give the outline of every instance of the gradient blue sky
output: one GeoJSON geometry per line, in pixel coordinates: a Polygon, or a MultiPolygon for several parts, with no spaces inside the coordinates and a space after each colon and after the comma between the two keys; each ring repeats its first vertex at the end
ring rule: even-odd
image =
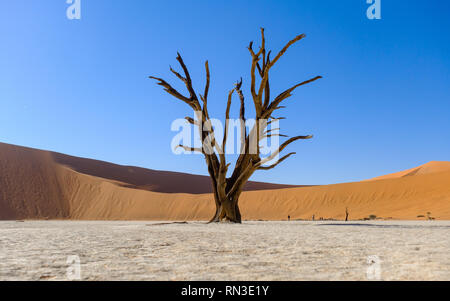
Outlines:
{"type": "Polygon", "coordinates": [[[283,113],[288,119],[280,125],[288,135],[314,134],[316,138],[291,145],[288,150],[298,154],[273,170],[255,173],[253,180],[298,184],[322,184],[359,180],[405,169],[434,160],[450,160],[450,5],[448,1],[382,1],[382,20],[367,20],[365,0],[341,1],[255,1],[229,0],[157,1],[82,0],[82,20],[67,20],[65,0],[44,1],[0,0],[0,141],[124,164],[157,169],[206,174],[204,160],[200,155],[180,156],[171,153],[170,142],[175,133],[170,130],[171,121],[191,114],[187,106],[165,94],[147,75],[158,75],[177,83],[168,70],[169,64],[176,66],[175,53],[180,50],[191,72],[195,86],[200,92],[204,84],[203,62],[208,59],[211,67],[212,81],[209,104],[212,116],[223,118],[227,92],[239,77],[243,76],[249,114],[253,113],[248,91],[250,58],[246,47],[251,39],[259,46],[259,27],[265,27],[268,47],[276,51],[297,34],[305,33],[308,37],[292,47],[275,68],[272,77],[272,90],[274,94],[298,82],[320,74],[324,79],[297,90],[293,97],[286,101],[288,108],[283,113]]]}

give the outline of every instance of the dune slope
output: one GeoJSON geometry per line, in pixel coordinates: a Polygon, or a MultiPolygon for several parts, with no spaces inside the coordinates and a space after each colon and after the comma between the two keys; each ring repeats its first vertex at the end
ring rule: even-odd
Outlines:
{"type": "MultiPolygon", "coordinates": [[[[195,194],[208,193],[212,193],[210,177],[184,173],[154,170],[131,166],[124,166],[102,161],[71,156],[53,152],[48,152],[56,164],[65,166],[80,173],[115,181],[120,185],[125,187],[165,193],[190,193],[195,194]]],[[[257,190],[276,189],[292,187],[297,187],[293,185],[276,184],[257,182],[248,182],[244,190],[257,190]]]]}
{"type": "MultiPolygon", "coordinates": [[[[84,207],[96,198],[100,199],[109,195],[104,187],[109,187],[113,190],[122,187],[127,189],[118,191],[133,195],[135,190],[144,191],[162,192],[166,194],[185,193],[196,194],[211,193],[211,186],[209,177],[182,173],[153,170],[130,166],[124,166],[96,160],[75,157],[53,152],[0,143],[0,219],[16,219],[73,218],[75,209],[83,211],[84,207]]],[[[297,186],[255,182],[249,182],[243,190],[278,189],[297,186]]],[[[103,218],[103,214],[94,211],[88,214],[91,219],[103,218]]],[[[113,206],[115,197],[112,195],[105,207],[113,206]]],[[[170,200],[176,196],[165,196],[170,200]]]]}
{"type": "Polygon", "coordinates": [[[432,161],[427,163],[420,166],[409,169],[402,171],[381,176],[370,179],[365,181],[371,181],[387,179],[406,177],[416,175],[428,174],[433,173],[441,172],[450,171],[450,162],[446,161],[432,161]]]}
{"type": "MultiPolygon", "coordinates": [[[[179,187],[170,190],[177,182],[172,180],[169,185],[161,184],[152,185],[148,179],[154,178],[159,181],[165,181],[171,173],[163,171],[160,178],[157,171],[145,170],[135,167],[126,167],[99,161],[77,158],[48,152],[4,144],[0,144],[0,219],[46,219],[121,220],[207,220],[213,214],[214,206],[211,195],[197,190],[196,194],[188,193],[179,187]]],[[[422,219],[429,211],[431,216],[437,219],[450,219],[450,171],[444,167],[450,162],[433,163],[434,171],[418,173],[408,176],[392,177],[370,181],[330,185],[249,191],[243,192],[240,203],[243,219],[281,220],[290,215],[292,219],[330,218],[343,220],[346,206],[350,213],[350,219],[360,219],[373,215],[383,218],[404,219],[422,219]]],[[[183,182],[187,177],[202,177],[182,174],[178,174],[174,177],[183,182]]],[[[189,179],[196,185],[210,185],[202,182],[189,179]]]]}

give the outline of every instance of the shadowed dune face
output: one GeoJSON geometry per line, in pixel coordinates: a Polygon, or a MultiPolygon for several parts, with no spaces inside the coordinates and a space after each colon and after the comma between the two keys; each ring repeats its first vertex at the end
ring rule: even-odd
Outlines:
{"type": "MultiPolygon", "coordinates": [[[[78,158],[55,153],[10,145],[0,143],[0,219],[47,219],[130,220],[208,220],[215,210],[212,195],[208,193],[210,189],[209,177],[151,170],[135,167],[122,166],[100,161],[78,158]]],[[[240,200],[241,209],[244,219],[281,220],[290,215],[292,219],[311,219],[312,215],[318,218],[344,219],[346,206],[351,220],[360,219],[373,215],[384,218],[403,219],[423,219],[430,211],[433,218],[440,219],[450,219],[450,167],[450,162],[431,162],[418,168],[362,182],[318,186],[275,189],[284,187],[274,184],[257,183],[251,184],[247,188],[267,189],[244,192],[240,200]]]]}
{"type": "Polygon", "coordinates": [[[0,144],[0,219],[17,218],[34,218],[38,219],[47,218],[69,218],[69,209],[66,200],[65,189],[62,180],[62,171],[60,167],[54,163],[49,153],[8,145],[0,144]]]}
{"type": "MultiPolygon", "coordinates": [[[[55,162],[61,165],[66,166],[80,173],[111,180],[117,181],[119,185],[130,188],[167,193],[183,193],[200,194],[212,192],[210,177],[176,172],[160,171],[131,166],[123,166],[101,161],[70,156],[58,153],[50,153],[55,162]]],[[[258,190],[277,189],[293,187],[299,186],[266,183],[258,182],[248,182],[244,190],[258,190]]]]}

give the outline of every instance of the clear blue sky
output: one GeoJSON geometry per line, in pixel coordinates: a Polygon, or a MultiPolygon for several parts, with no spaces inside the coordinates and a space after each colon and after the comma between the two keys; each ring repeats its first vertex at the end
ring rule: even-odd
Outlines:
{"type": "Polygon", "coordinates": [[[202,156],[177,156],[171,153],[170,142],[175,133],[170,130],[170,123],[191,113],[186,105],[164,93],[147,75],[158,75],[177,83],[168,70],[169,64],[176,67],[175,52],[180,51],[189,67],[196,87],[200,91],[204,84],[203,62],[208,59],[211,67],[212,83],[210,94],[210,110],[213,116],[223,118],[227,92],[239,77],[243,76],[248,105],[248,114],[252,113],[249,92],[250,57],[246,48],[251,39],[259,46],[259,27],[265,27],[268,46],[275,51],[297,34],[305,33],[308,37],[292,47],[275,68],[272,77],[272,91],[279,92],[302,80],[321,74],[325,78],[299,90],[286,103],[288,107],[282,114],[288,118],[281,125],[287,135],[314,134],[316,138],[291,145],[288,151],[297,151],[296,155],[273,170],[255,173],[253,180],[298,184],[322,184],[359,180],[405,169],[434,160],[450,160],[450,4],[446,1],[382,1],[382,20],[367,20],[365,0],[336,1],[255,1],[229,0],[159,1],[82,0],[82,20],[67,20],[65,0],[40,1],[0,0],[0,141],[124,164],[157,169],[207,174],[202,156]]]}

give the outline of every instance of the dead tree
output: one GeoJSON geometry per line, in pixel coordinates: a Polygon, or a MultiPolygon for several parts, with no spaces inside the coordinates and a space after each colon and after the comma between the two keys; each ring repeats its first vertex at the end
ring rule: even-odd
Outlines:
{"type": "Polygon", "coordinates": [[[348,211],[348,207],[346,207],[345,214],[345,221],[348,221],[349,212],[348,211]]]}
{"type": "Polygon", "coordinates": [[[170,67],[170,71],[185,84],[189,95],[184,95],[176,90],[167,82],[161,78],[150,76],[150,78],[157,80],[159,85],[163,87],[166,92],[187,104],[195,112],[197,119],[186,117],[187,122],[198,127],[202,144],[201,148],[183,145],[178,146],[188,151],[198,152],[204,155],[212,183],[212,187],[216,208],[215,213],[209,222],[216,222],[225,221],[237,223],[241,223],[241,215],[238,204],[239,198],[247,181],[256,170],[270,170],[295,153],[290,153],[280,158],[273,164],[266,167],[266,163],[271,163],[289,144],[301,139],[311,139],[312,135],[292,137],[280,145],[276,151],[264,158],[260,157],[259,141],[276,136],[288,137],[284,135],[271,133],[267,128],[271,121],[285,119],[281,117],[274,117],[275,111],[282,108],[281,103],[292,95],[293,91],[299,87],[321,78],[320,76],[301,82],[286,90],[272,99],[269,80],[269,73],[272,68],[292,45],[304,38],[304,34],[299,35],[287,43],[277,55],[271,60],[270,51],[266,52],[264,29],[261,29],[262,45],[256,53],[253,48],[253,42],[249,43],[248,50],[251,56],[251,94],[256,112],[255,123],[251,130],[247,133],[246,124],[244,95],[241,89],[242,85],[242,79],[236,83],[234,88],[229,91],[225,116],[225,126],[223,138],[220,144],[216,139],[208,111],[208,95],[210,84],[210,72],[207,60],[205,64],[206,76],[206,84],[203,94],[197,94],[193,88],[191,76],[180,54],[176,58],[182,68],[184,76],[170,67]],[[233,93],[238,95],[240,102],[240,123],[241,149],[233,171],[228,178],[227,174],[230,164],[226,162],[225,151],[227,140],[229,116],[233,93]],[[256,151],[251,145],[256,141],[256,151]],[[258,75],[260,79],[258,86],[257,81],[258,75]]]}

